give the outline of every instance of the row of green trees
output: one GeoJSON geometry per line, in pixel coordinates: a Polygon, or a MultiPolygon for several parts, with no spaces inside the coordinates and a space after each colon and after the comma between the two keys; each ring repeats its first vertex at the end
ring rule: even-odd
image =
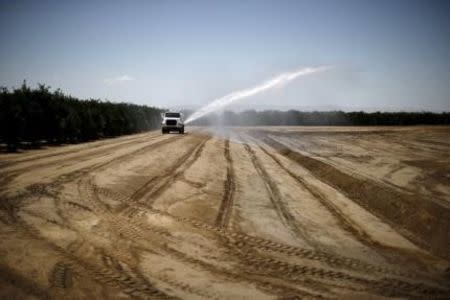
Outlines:
{"type": "MultiPolygon", "coordinates": [[[[82,100],[66,95],[59,90],[52,91],[48,86],[40,85],[34,89],[27,86],[25,82],[20,88],[11,90],[0,88],[0,144],[6,144],[9,151],[15,151],[18,147],[26,145],[37,146],[43,143],[55,144],[80,142],[135,133],[154,129],[159,127],[161,109],[125,103],[114,103],[97,100],[82,100]]],[[[238,113],[228,111],[218,114],[212,114],[195,121],[192,125],[256,126],[262,125],[387,125],[450,124],[450,113],[412,112],[376,112],[372,113],[332,111],[328,112],[304,112],[295,110],[283,111],[270,110],[262,111],[249,110],[238,113]]],[[[186,111],[184,115],[189,115],[190,111],[186,111]]]]}
{"type": "Polygon", "coordinates": [[[269,110],[262,111],[249,110],[238,113],[226,111],[220,114],[214,114],[206,116],[193,122],[196,125],[254,126],[264,125],[271,126],[313,125],[359,125],[363,126],[374,125],[427,125],[450,124],[450,112],[441,113],[423,112],[375,112],[371,113],[363,112],[351,112],[335,111],[321,112],[317,111],[309,112],[305,112],[294,110],[285,111],[269,110]]]}
{"type": "Polygon", "coordinates": [[[8,151],[15,151],[19,146],[28,145],[39,145],[43,143],[55,144],[66,143],[74,143],[140,132],[159,127],[161,110],[157,108],[125,103],[114,103],[97,100],[82,100],[66,95],[59,90],[53,91],[47,86],[41,85],[34,89],[27,86],[25,82],[20,88],[12,90],[1,88],[0,93],[0,143],[7,144],[8,151]]]}

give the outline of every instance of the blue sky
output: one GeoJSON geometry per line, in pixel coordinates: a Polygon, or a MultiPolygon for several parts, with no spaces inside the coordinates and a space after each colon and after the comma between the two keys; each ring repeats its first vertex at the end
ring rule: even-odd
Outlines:
{"type": "Polygon", "coordinates": [[[19,86],[24,79],[31,85],[41,82],[80,98],[97,98],[168,107],[189,107],[202,105],[235,90],[253,86],[277,74],[307,66],[334,65],[331,71],[298,79],[285,86],[245,100],[235,107],[320,109],[415,110],[450,111],[450,1],[209,1],[0,1],[0,85],[10,87],[19,86]]]}

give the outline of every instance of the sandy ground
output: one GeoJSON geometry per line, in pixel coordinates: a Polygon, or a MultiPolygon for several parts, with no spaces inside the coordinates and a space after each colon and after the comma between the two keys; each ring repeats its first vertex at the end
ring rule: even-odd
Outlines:
{"type": "Polygon", "coordinates": [[[332,298],[369,299],[389,297],[448,299],[450,295],[450,127],[256,127],[219,130],[191,129],[184,135],[161,135],[159,131],[77,145],[0,155],[0,298],[65,298],[69,299],[130,298],[236,299],[297,298],[332,298]]]}

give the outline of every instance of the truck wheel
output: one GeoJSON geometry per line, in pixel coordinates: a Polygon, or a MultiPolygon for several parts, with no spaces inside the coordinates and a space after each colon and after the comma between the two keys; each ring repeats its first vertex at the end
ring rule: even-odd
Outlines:
{"type": "Polygon", "coordinates": [[[180,135],[181,134],[184,134],[184,128],[183,128],[179,130],[180,135]]]}
{"type": "Polygon", "coordinates": [[[166,134],[166,132],[163,128],[162,130],[162,134],[166,134]]]}

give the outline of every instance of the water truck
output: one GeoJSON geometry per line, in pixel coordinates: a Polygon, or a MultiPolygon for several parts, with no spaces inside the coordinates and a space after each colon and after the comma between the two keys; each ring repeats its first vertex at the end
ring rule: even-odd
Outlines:
{"type": "Polygon", "coordinates": [[[162,121],[162,134],[165,134],[170,132],[171,131],[176,131],[181,134],[184,134],[184,127],[183,114],[179,112],[163,112],[165,113],[161,113],[162,121]]]}

